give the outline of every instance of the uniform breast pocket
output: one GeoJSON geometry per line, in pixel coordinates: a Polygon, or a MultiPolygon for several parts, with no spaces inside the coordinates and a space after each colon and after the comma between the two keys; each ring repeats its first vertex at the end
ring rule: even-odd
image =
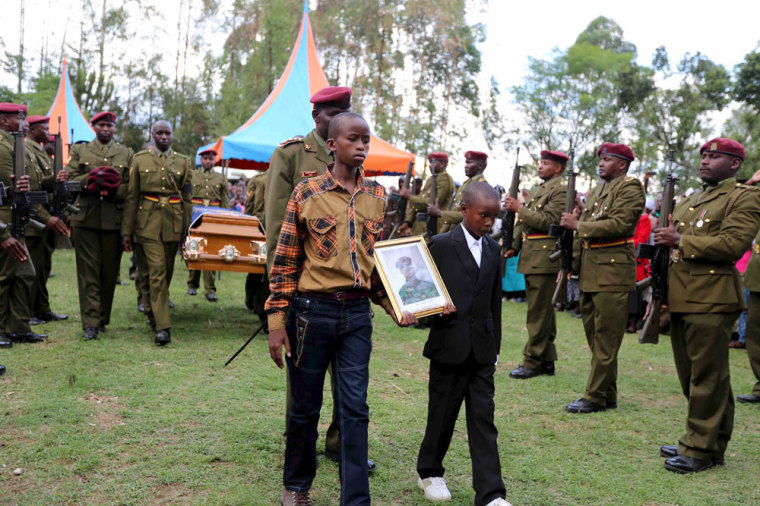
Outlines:
{"type": "Polygon", "coordinates": [[[362,244],[367,254],[372,256],[374,249],[374,243],[380,238],[383,227],[382,219],[365,219],[362,231],[362,244]]]}
{"type": "Polygon", "coordinates": [[[311,238],[320,257],[325,259],[330,257],[337,256],[338,252],[337,241],[337,221],[335,215],[330,215],[322,217],[308,220],[307,227],[311,238]]]}
{"type": "Polygon", "coordinates": [[[147,168],[149,169],[139,169],[140,185],[142,191],[146,190],[154,189],[161,186],[161,177],[158,170],[147,168]]]}

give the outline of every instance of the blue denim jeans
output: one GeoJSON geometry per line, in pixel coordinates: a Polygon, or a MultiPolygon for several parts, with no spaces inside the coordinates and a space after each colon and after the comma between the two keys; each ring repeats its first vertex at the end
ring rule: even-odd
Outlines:
{"type": "MultiPolygon", "coordinates": [[[[746,342],[746,336],[747,314],[747,309],[744,309],[741,313],[739,318],[738,331],[738,341],[742,342],[742,343],[746,342]]],[[[749,290],[743,286],[743,294],[744,298],[745,306],[749,304],[749,290]]]]}
{"type": "Polygon", "coordinates": [[[328,301],[298,294],[288,315],[287,330],[292,355],[287,361],[291,384],[290,420],[287,431],[283,486],[288,490],[305,491],[310,489],[316,472],[316,446],[318,421],[322,404],[324,380],[328,364],[332,363],[340,436],[340,455],[339,466],[341,485],[341,505],[370,505],[370,497],[367,462],[369,409],[367,403],[372,326],[368,298],[346,301],[328,301]]]}

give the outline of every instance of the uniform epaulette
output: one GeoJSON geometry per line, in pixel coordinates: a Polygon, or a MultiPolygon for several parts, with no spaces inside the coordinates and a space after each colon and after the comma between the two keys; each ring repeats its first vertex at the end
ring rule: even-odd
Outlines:
{"type": "Polygon", "coordinates": [[[741,183],[736,183],[736,186],[741,188],[744,189],[755,191],[760,191],[760,187],[757,187],[753,185],[748,185],[741,183]]]}
{"type": "Polygon", "coordinates": [[[279,147],[285,147],[292,144],[296,143],[300,143],[304,142],[304,137],[302,136],[297,136],[290,139],[284,141],[279,144],[279,147]]]}
{"type": "Polygon", "coordinates": [[[145,154],[150,154],[154,151],[150,148],[149,149],[145,149],[140,151],[134,154],[136,155],[133,156],[137,156],[145,154]]]}
{"type": "Polygon", "coordinates": [[[191,158],[187,155],[175,152],[173,152],[173,154],[181,158],[184,158],[189,160],[191,158]]]}

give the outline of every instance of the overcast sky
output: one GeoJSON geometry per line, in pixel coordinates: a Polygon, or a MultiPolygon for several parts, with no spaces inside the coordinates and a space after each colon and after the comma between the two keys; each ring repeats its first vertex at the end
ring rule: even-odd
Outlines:
{"type": "MultiPolygon", "coordinates": [[[[649,65],[655,48],[663,44],[668,50],[671,62],[677,62],[686,53],[701,52],[730,70],[760,43],[760,31],[757,27],[760,16],[760,1],[743,0],[707,1],[641,0],[637,1],[591,0],[559,1],[555,0],[533,1],[491,0],[483,11],[472,13],[469,21],[486,23],[488,40],[480,47],[483,53],[483,68],[479,81],[483,90],[487,91],[489,79],[493,75],[503,89],[519,84],[527,70],[528,57],[545,57],[556,47],[567,48],[591,20],[601,15],[614,19],[624,29],[624,38],[637,46],[639,64],[649,65]]],[[[59,48],[67,25],[69,41],[77,39],[81,13],[81,0],[26,0],[25,35],[26,55],[37,58],[47,32],[50,48],[59,48]]],[[[166,0],[159,3],[162,19],[145,20],[145,35],[132,42],[130,50],[141,51],[150,44],[148,37],[158,31],[159,44],[168,48],[169,55],[173,56],[176,44],[176,22],[179,0],[166,0]]],[[[1,35],[7,52],[17,53],[18,48],[20,0],[1,0],[5,21],[1,35]]],[[[515,160],[498,155],[489,162],[488,180],[508,186],[510,169],[515,160]]],[[[454,159],[449,168],[457,181],[464,180],[463,161],[454,159]]],[[[486,149],[485,142],[474,134],[461,149],[486,149]]],[[[224,34],[209,33],[206,40],[221,50],[224,34]]],[[[0,83],[15,87],[15,77],[6,73],[0,76],[0,83]]],[[[510,97],[505,92],[504,107],[509,108],[510,97]]]]}

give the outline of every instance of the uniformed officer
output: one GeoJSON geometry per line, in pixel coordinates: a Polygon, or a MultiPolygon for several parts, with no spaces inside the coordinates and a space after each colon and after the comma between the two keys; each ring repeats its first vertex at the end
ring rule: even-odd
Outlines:
{"type": "Polygon", "coordinates": [[[655,244],[673,248],[668,276],[668,307],[671,319],[671,341],[676,367],[683,392],[688,401],[687,431],[679,440],[679,446],[662,446],[660,455],[668,457],[664,465],[667,470],[681,473],[699,472],[724,463],[725,451],[733,430],[734,402],[730,381],[728,347],[733,325],[744,306],[739,274],[734,265],[748,249],[760,226],[760,194],[755,187],[738,184],[734,177],[745,158],[745,149],[739,142],[725,138],[714,138],[701,147],[700,176],[704,183],[701,191],[694,192],[675,206],[669,226],[655,229],[655,244]]]}
{"type": "Polygon", "coordinates": [[[585,334],[592,353],[591,369],[584,396],[566,406],[566,411],[574,413],[588,413],[617,408],[617,354],[623,338],[627,321],[627,307],[628,293],[634,289],[636,263],[632,237],[645,204],[644,188],[637,179],[626,175],[634,157],[633,149],[624,144],[605,143],[598,150],[599,161],[598,170],[603,183],[596,186],[589,193],[584,207],[579,203],[574,213],[563,213],[559,224],[576,232],[576,249],[580,248],[573,270],[580,273],[580,305],[585,334]]]}
{"type": "MultiPolygon", "coordinates": [[[[269,279],[266,272],[261,274],[253,273],[248,273],[246,278],[245,289],[246,293],[245,300],[246,307],[256,313],[262,321],[266,327],[266,314],[264,310],[264,305],[269,295],[269,279]]],[[[246,193],[245,214],[255,216],[264,226],[264,205],[269,171],[254,175],[249,182],[246,193]]]]}
{"type": "Polygon", "coordinates": [[[71,216],[76,259],[81,319],[84,339],[90,340],[97,338],[99,332],[104,332],[110,321],[114,292],[119,271],[120,249],[119,233],[129,177],[129,167],[132,161],[133,153],[131,149],[113,141],[116,117],[114,113],[105,111],[95,114],[90,121],[97,137],[87,144],[72,144],[66,169],[70,180],[81,182],[83,189],[75,205],[81,210],[71,216]]]}
{"type": "Polygon", "coordinates": [[[169,287],[172,278],[178,243],[187,235],[192,211],[192,168],[190,158],[171,149],[173,131],[168,121],[160,120],[153,124],[152,133],[155,147],[138,152],[135,156],[130,171],[131,176],[121,229],[124,251],[132,251],[133,246],[138,249],[138,271],[147,272],[149,279],[148,295],[143,301],[146,316],[151,327],[155,332],[154,341],[159,347],[171,343],[169,303],[169,287]]]}
{"type": "MultiPolygon", "coordinates": [[[[0,281],[0,347],[4,348],[11,347],[13,342],[43,342],[47,336],[33,333],[29,325],[29,307],[31,299],[31,290],[35,277],[35,272],[23,237],[16,238],[11,235],[10,227],[12,216],[12,191],[30,191],[29,176],[25,175],[14,185],[14,138],[11,132],[17,132],[19,128],[19,112],[26,114],[27,110],[26,106],[12,103],[0,103],[0,181],[7,196],[0,198],[0,281]]],[[[30,167],[33,163],[27,152],[25,161],[30,167]]]]}
{"type": "MultiPolygon", "coordinates": [[[[432,176],[427,178],[424,182],[421,192],[414,196],[411,190],[403,188],[399,190],[399,195],[408,200],[407,211],[404,223],[400,226],[398,231],[400,235],[407,235],[411,229],[411,235],[415,236],[424,234],[426,230],[428,206],[430,202],[430,194],[433,181],[437,183],[437,206],[439,210],[450,210],[455,189],[454,179],[446,171],[449,159],[448,154],[443,152],[432,152],[428,156],[432,176]]],[[[441,233],[444,227],[443,220],[438,220],[438,228],[437,233],[441,233]]]]}
{"type": "MultiPolygon", "coordinates": [[[[69,316],[57,314],[51,310],[47,283],[52,266],[52,256],[55,246],[55,234],[68,235],[68,228],[60,218],[51,216],[49,220],[54,228],[39,230],[28,227],[26,245],[36,272],[35,282],[32,288],[32,296],[30,325],[42,324],[53,321],[66,320],[69,316]]],[[[32,190],[45,189],[48,193],[48,200],[52,202],[55,181],[54,174],[53,162],[42,146],[49,139],[49,117],[32,115],[26,118],[29,130],[25,140],[25,148],[30,154],[36,165],[36,170],[30,167],[27,173],[32,174],[33,169],[39,185],[32,185],[32,190]]],[[[49,211],[49,206],[42,207],[49,211]]]]}
{"type": "MultiPolygon", "coordinates": [[[[270,161],[266,187],[264,209],[267,251],[267,274],[271,270],[287,204],[296,185],[302,180],[323,174],[329,164],[333,161],[326,143],[329,125],[332,118],[340,113],[350,111],[352,90],[347,87],[326,87],[314,94],[309,100],[313,105],[312,117],[316,127],[304,137],[296,137],[282,142],[275,150],[270,161]]],[[[336,407],[339,402],[334,402],[333,416],[327,431],[325,445],[325,455],[332,460],[338,460],[340,451],[336,407]]],[[[287,375],[287,381],[286,426],[289,413],[290,389],[290,379],[287,375]]],[[[369,460],[368,465],[370,470],[375,469],[375,464],[369,460]]],[[[334,396],[334,383],[331,378],[331,388],[334,396]]]]}
{"type": "Polygon", "coordinates": [[[469,185],[475,182],[487,182],[483,173],[487,166],[488,154],[478,151],[467,151],[465,154],[465,174],[468,178],[457,188],[453,199],[450,204],[448,209],[442,209],[436,204],[428,204],[427,212],[435,216],[439,217],[441,224],[439,228],[439,233],[444,233],[449,231],[456,227],[462,220],[463,216],[460,207],[463,194],[469,185]]]}
{"type": "Polygon", "coordinates": [[[258,218],[261,223],[264,224],[264,205],[269,171],[262,172],[252,177],[249,182],[246,193],[245,214],[258,218]]]}
{"type": "Polygon", "coordinates": [[[565,204],[567,188],[561,176],[569,157],[564,152],[543,150],[537,173],[543,182],[529,193],[524,205],[516,199],[505,197],[506,210],[516,213],[518,217],[514,231],[512,247],[506,251],[506,257],[512,257],[522,252],[518,264],[518,272],[525,276],[527,307],[527,321],[528,339],[523,351],[524,357],[522,364],[510,373],[510,378],[527,379],[543,374],[554,375],[554,365],[557,355],[554,343],[556,336],[556,320],[551,301],[556,285],[559,262],[552,262],[548,257],[555,249],[556,238],[548,235],[549,225],[558,224],[565,204]]]}
{"type": "MultiPolygon", "coordinates": [[[[743,277],[744,286],[749,290],[749,297],[747,311],[747,317],[746,348],[751,368],[757,380],[750,394],[736,396],[740,403],[755,404],[760,403],[760,231],[752,243],[752,254],[743,277]]],[[[746,183],[753,184],[760,181],[760,170],[746,183]]]]}
{"type": "Polygon", "coordinates": [[[409,304],[438,296],[438,292],[434,284],[429,281],[417,278],[415,269],[413,265],[410,257],[404,256],[397,259],[395,266],[405,278],[405,282],[399,290],[399,295],[404,304],[409,304]]]}
{"type": "MultiPolygon", "coordinates": [[[[208,149],[200,153],[201,163],[201,168],[192,172],[192,186],[193,192],[192,199],[192,206],[206,206],[226,208],[230,207],[227,181],[223,175],[213,170],[217,153],[212,149],[208,149]]],[[[216,289],[214,280],[216,272],[206,270],[202,271],[190,269],[187,283],[188,287],[187,294],[192,296],[196,295],[202,272],[206,299],[211,302],[217,302],[216,289]]]]}
{"type": "Polygon", "coordinates": [[[293,190],[301,180],[322,174],[332,160],[326,144],[328,126],[332,117],[340,113],[349,111],[351,107],[351,89],[347,87],[327,87],[314,94],[309,101],[314,104],[312,115],[316,127],[304,137],[296,137],[282,142],[275,150],[271,158],[268,170],[270,174],[266,188],[266,197],[264,207],[264,214],[266,218],[267,272],[271,267],[287,204],[293,190]]]}

